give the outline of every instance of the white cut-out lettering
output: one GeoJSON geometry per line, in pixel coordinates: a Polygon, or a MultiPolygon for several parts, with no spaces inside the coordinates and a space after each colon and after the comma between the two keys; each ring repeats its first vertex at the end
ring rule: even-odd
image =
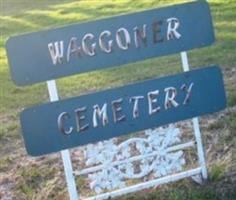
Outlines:
{"type": "Polygon", "coordinates": [[[57,65],[57,63],[61,64],[62,62],[62,61],[64,54],[64,42],[62,41],[57,41],[53,43],[50,43],[48,44],[48,48],[50,53],[53,64],[53,65],[57,65]]]}
{"type": "Polygon", "coordinates": [[[157,102],[157,98],[156,98],[159,94],[159,90],[155,90],[155,91],[148,92],[147,97],[148,95],[148,101],[149,115],[152,115],[158,112],[159,110],[160,112],[160,106],[159,106],[155,108],[154,109],[153,104],[157,102]]]}
{"type": "Polygon", "coordinates": [[[119,28],[116,33],[116,39],[118,47],[123,50],[127,50],[129,47],[131,43],[131,40],[130,35],[127,29],[123,28],[119,28]],[[123,33],[123,37],[124,36],[122,40],[121,34],[123,33]]]}
{"type": "Polygon", "coordinates": [[[85,54],[89,56],[95,56],[96,54],[95,50],[96,48],[96,43],[92,43],[89,48],[87,44],[88,40],[93,40],[95,37],[93,34],[89,33],[85,35],[82,40],[82,48],[85,54]]]}
{"type": "Polygon", "coordinates": [[[102,124],[104,127],[107,123],[108,124],[107,108],[107,103],[103,103],[105,104],[103,106],[101,110],[100,107],[98,105],[94,105],[93,108],[94,108],[93,115],[93,127],[97,127],[98,125],[98,121],[97,117],[102,120],[102,124]]]}
{"type": "Polygon", "coordinates": [[[133,117],[134,119],[138,117],[139,117],[139,110],[138,106],[139,100],[144,98],[144,96],[134,96],[130,98],[130,102],[131,102],[135,103],[133,105],[133,117]]]}
{"type": "Polygon", "coordinates": [[[168,25],[167,30],[167,40],[175,39],[179,39],[181,36],[181,34],[176,30],[178,29],[180,25],[180,21],[176,18],[168,18],[167,21],[168,25]]]}
{"type": "Polygon", "coordinates": [[[109,37],[111,36],[111,32],[106,30],[107,31],[104,31],[100,34],[99,39],[99,45],[102,51],[107,52],[105,53],[110,53],[112,52],[112,48],[113,42],[114,41],[110,40],[107,42],[107,46],[104,41],[104,37],[109,37]]]}
{"type": "Polygon", "coordinates": [[[147,26],[148,25],[144,24],[141,30],[136,26],[134,29],[134,36],[135,46],[138,48],[142,45],[139,43],[143,42],[146,47],[147,45],[147,26]]]}
{"type": "Polygon", "coordinates": [[[165,99],[165,101],[164,106],[166,110],[172,107],[172,106],[177,107],[179,105],[176,101],[175,99],[177,95],[177,91],[176,88],[172,87],[168,87],[167,89],[166,87],[164,91],[166,92],[165,99]]]}

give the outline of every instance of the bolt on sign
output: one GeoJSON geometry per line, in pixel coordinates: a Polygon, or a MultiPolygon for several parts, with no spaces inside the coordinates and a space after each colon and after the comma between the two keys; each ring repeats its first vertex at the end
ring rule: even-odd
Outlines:
{"type": "Polygon", "coordinates": [[[206,1],[195,1],[187,3],[89,22],[70,25],[65,27],[12,37],[7,42],[6,47],[12,78],[17,85],[22,86],[47,81],[51,103],[36,106],[24,110],[20,115],[23,137],[28,154],[35,156],[61,151],[70,198],[74,200],[78,199],[74,176],[88,175],[90,181],[89,188],[95,191],[96,195],[86,199],[104,199],[121,195],[181,179],[187,177],[191,177],[197,182],[207,178],[207,172],[198,120],[198,116],[220,111],[226,107],[226,101],[222,74],[220,68],[215,65],[190,71],[188,63],[186,51],[211,45],[215,41],[209,6],[206,1]],[[67,99],[59,100],[54,79],[80,73],[112,67],[135,62],[150,58],[172,54],[181,52],[184,73],[131,84],[125,86],[67,99]],[[181,142],[181,133],[180,129],[172,125],[166,128],[154,128],[188,119],[193,118],[194,139],[185,143],[181,142]],[[84,151],[85,169],[73,170],[68,148],[88,145],[80,150],[84,151]],[[184,171],[186,162],[184,150],[197,146],[198,167],[184,171]],[[132,138],[118,144],[111,138],[147,129],[142,137],[132,138]],[[146,179],[138,184],[131,186],[126,185],[126,179],[146,179]],[[100,142],[96,145],[91,143],[100,142]],[[131,146],[135,147],[132,151],[131,146]],[[151,178],[148,182],[147,177],[151,178]]]}

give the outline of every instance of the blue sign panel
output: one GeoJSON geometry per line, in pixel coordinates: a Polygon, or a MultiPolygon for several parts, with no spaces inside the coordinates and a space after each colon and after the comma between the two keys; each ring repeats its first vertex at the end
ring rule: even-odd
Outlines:
{"type": "Polygon", "coordinates": [[[8,57],[12,75],[14,82],[18,85],[26,85],[84,72],[121,65],[149,58],[166,55],[201,47],[208,46],[214,42],[214,35],[209,7],[206,1],[196,1],[188,3],[126,15],[118,16],[107,19],[72,25],[65,27],[39,32],[22,35],[10,38],[6,44],[8,57]]]}
{"type": "Polygon", "coordinates": [[[166,77],[142,82],[118,88],[72,98],[27,109],[21,113],[21,121],[26,148],[29,154],[35,156],[41,155],[102,140],[129,133],[159,126],[218,111],[226,107],[226,102],[224,88],[221,71],[218,67],[207,67],[209,68],[200,69],[166,77]]]}

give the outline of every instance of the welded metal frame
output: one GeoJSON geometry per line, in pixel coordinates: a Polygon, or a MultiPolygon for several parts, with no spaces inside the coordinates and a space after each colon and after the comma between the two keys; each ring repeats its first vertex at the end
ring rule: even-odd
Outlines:
{"type": "MultiPolygon", "coordinates": [[[[195,141],[191,141],[185,144],[181,144],[176,147],[178,150],[187,148],[192,147],[196,144],[197,150],[198,159],[199,167],[178,173],[172,175],[168,175],[163,177],[141,183],[131,186],[109,192],[86,198],[86,200],[99,200],[106,199],[110,197],[115,197],[126,194],[135,192],[152,187],[168,183],[177,181],[188,177],[192,177],[196,181],[200,183],[207,178],[207,170],[202,139],[201,135],[199,122],[198,118],[193,118],[192,121],[195,139],[195,141]]],[[[76,185],[75,176],[87,174],[102,169],[102,165],[90,168],[84,169],[79,171],[73,170],[72,163],[69,150],[61,150],[61,155],[63,162],[66,179],[70,200],[76,200],[80,199],[79,196],[76,185]]],[[[57,88],[55,80],[47,81],[47,85],[50,98],[51,102],[60,100],[59,99],[57,88]]],[[[181,58],[183,71],[185,72],[190,70],[188,59],[187,52],[181,52],[181,58]]],[[[130,158],[130,160],[144,158],[140,156],[136,158],[130,158]]],[[[121,163],[115,162],[110,164],[116,165],[121,163]]],[[[146,155],[147,158],[152,155],[146,155]]]]}

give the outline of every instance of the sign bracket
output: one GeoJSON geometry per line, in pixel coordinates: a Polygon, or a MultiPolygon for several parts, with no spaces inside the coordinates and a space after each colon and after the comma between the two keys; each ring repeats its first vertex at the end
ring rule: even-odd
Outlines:
{"type": "MultiPolygon", "coordinates": [[[[194,132],[195,137],[197,145],[198,162],[199,162],[201,169],[201,173],[202,179],[206,180],[208,175],[207,174],[207,169],[206,164],[203,147],[202,139],[200,129],[199,121],[197,117],[193,118],[192,120],[194,132]]],[[[186,51],[182,52],[181,53],[181,58],[183,71],[186,72],[190,70],[190,68],[187,53],[186,51]]],[[[195,178],[194,179],[195,181],[195,178]]]]}
{"type": "MultiPolygon", "coordinates": [[[[66,179],[68,189],[70,200],[78,200],[78,194],[75,181],[75,176],[74,178],[72,164],[69,150],[62,150],[61,153],[61,155],[63,163],[66,179]]],[[[56,81],[54,80],[49,80],[51,81],[47,81],[47,86],[49,94],[50,100],[52,102],[58,101],[59,99],[56,83],[56,81]]]]}

